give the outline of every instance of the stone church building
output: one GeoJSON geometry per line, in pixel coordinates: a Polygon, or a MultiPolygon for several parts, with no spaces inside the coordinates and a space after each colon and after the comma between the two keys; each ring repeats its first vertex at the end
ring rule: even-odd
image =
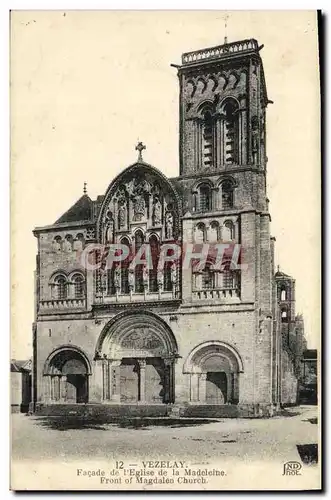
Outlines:
{"type": "Polygon", "coordinates": [[[269,103],[259,44],[254,38],[183,54],[182,64],[178,66],[180,135],[179,140],[180,169],[178,177],[167,179],[156,167],[143,161],[143,143],[138,143],[138,161],[111,180],[106,192],[93,201],[86,192],[56,223],[33,230],[38,242],[36,273],[36,315],[33,329],[33,410],[43,414],[83,407],[87,410],[118,414],[168,415],[175,411],[182,415],[256,416],[271,415],[282,405],[296,403],[301,352],[305,347],[302,318],[295,315],[295,280],[274,267],[274,239],[271,235],[267,193],[266,110],[269,103]],[[216,248],[217,243],[228,244],[221,265],[216,268],[213,258],[208,256],[202,267],[195,266],[194,258],[185,266],[183,257],[188,248],[216,248]],[[182,258],[166,261],[161,272],[158,263],[161,247],[167,244],[179,246],[182,258]],[[128,249],[127,257],[111,267],[107,265],[109,246],[119,243],[128,249]],[[133,257],[145,243],[151,248],[152,266],[148,268],[142,263],[131,268],[133,257]],[[237,266],[232,266],[234,249],[241,250],[237,266]]]}

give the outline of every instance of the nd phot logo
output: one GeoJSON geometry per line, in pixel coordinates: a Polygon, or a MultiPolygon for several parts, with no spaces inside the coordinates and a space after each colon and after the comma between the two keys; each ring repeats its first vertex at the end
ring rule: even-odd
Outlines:
{"type": "Polygon", "coordinates": [[[283,476],[286,475],[288,476],[301,475],[301,473],[300,471],[302,467],[301,463],[296,461],[291,461],[284,463],[283,470],[283,476]]]}

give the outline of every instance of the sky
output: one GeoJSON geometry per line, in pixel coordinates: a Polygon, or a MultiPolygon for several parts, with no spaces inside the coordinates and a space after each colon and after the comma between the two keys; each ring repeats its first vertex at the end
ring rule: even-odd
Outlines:
{"type": "MultiPolygon", "coordinates": [[[[224,11],[15,11],[11,17],[11,215],[12,357],[25,358],[32,354],[32,323],[34,319],[34,275],[37,241],[32,234],[33,228],[53,223],[82,195],[84,181],[92,199],[105,192],[112,179],[137,158],[135,149],[138,139],[145,143],[144,159],[172,178],[179,174],[178,137],[179,86],[176,70],[170,64],[180,64],[182,52],[222,44],[225,36],[224,11]]],[[[267,107],[268,192],[272,235],[276,237],[276,262],[282,270],[296,279],[296,311],[303,314],[309,348],[319,347],[320,323],[320,199],[321,194],[320,151],[320,111],[318,49],[316,15],[314,11],[228,11],[227,32],[228,42],[253,37],[265,47],[261,50],[269,99],[275,103],[267,107]]]]}

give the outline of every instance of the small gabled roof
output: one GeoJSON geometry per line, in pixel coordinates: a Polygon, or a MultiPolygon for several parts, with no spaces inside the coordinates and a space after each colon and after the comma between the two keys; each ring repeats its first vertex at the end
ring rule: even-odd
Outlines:
{"type": "Polygon", "coordinates": [[[289,275],[288,275],[282,271],[281,272],[279,266],[277,266],[277,273],[276,271],[275,276],[276,280],[278,278],[290,279],[293,280],[293,278],[289,275]]]}
{"type": "Polygon", "coordinates": [[[291,278],[292,277],[283,272],[279,271],[278,271],[275,273],[275,277],[291,278]]]}
{"type": "Polygon", "coordinates": [[[18,372],[27,371],[31,371],[32,364],[32,360],[31,359],[27,360],[20,360],[12,359],[11,362],[11,372],[18,372]]]}
{"type": "Polygon", "coordinates": [[[308,349],[303,352],[303,358],[306,359],[317,359],[317,349],[308,349]]]}
{"type": "Polygon", "coordinates": [[[55,224],[78,221],[84,221],[91,220],[93,216],[93,203],[90,197],[86,194],[83,194],[76,203],[55,222],[55,224]]]}

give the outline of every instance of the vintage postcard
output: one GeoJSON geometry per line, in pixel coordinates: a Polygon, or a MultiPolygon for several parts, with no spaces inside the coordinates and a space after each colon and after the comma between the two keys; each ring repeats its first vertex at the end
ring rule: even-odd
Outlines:
{"type": "Polygon", "coordinates": [[[11,361],[11,490],[189,490],[317,490],[321,489],[320,352],[320,288],[321,218],[320,87],[318,13],[314,11],[12,11],[11,16],[11,177],[12,311],[11,361]]]}

